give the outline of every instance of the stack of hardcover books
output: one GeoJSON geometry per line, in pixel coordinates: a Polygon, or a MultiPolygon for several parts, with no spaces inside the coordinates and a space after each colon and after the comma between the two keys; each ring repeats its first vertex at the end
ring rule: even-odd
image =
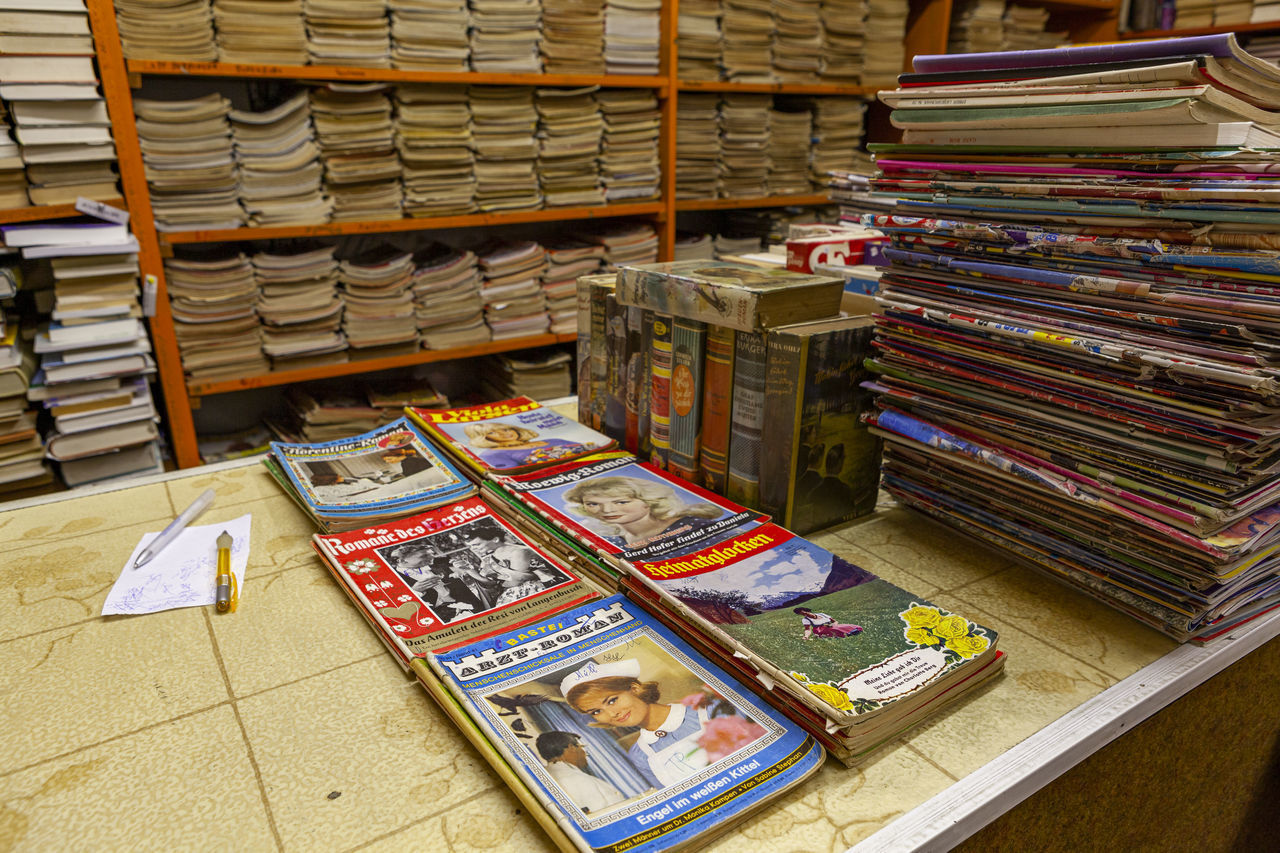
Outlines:
{"type": "Polygon", "coordinates": [[[842,313],[843,279],[724,261],[689,260],[662,264],[623,266],[613,283],[594,276],[580,280],[581,327],[593,330],[589,347],[579,347],[579,419],[600,429],[646,461],[770,515],[797,532],[805,533],[871,512],[876,500],[880,443],[859,420],[871,396],[859,387],[873,323],[864,313],[842,313]]]}
{"type": "Polygon", "coordinates": [[[900,90],[880,94],[906,132],[903,145],[876,145],[879,169],[868,198],[889,211],[865,216],[893,238],[881,289],[871,388],[879,394],[875,428],[887,441],[885,481],[893,495],[1180,640],[1206,640],[1280,603],[1280,482],[1274,462],[1280,450],[1280,384],[1277,380],[1280,306],[1276,134],[1280,129],[1280,70],[1243,52],[1229,35],[1052,50],[918,58],[900,90]]]}

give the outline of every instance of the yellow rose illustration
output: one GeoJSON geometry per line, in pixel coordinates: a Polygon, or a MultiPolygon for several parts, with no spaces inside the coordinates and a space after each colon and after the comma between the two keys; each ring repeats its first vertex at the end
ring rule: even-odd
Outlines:
{"type": "Polygon", "coordinates": [[[911,629],[922,628],[928,628],[937,624],[942,617],[937,608],[918,605],[914,605],[907,610],[900,613],[900,617],[904,620],[911,629]]]}
{"type": "Polygon", "coordinates": [[[852,709],[852,704],[847,694],[838,688],[828,684],[812,683],[806,685],[811,692],[838,710],[845,711],[852,709]]]}
{"type": "Polygon", "coordinates": [[[947,648],[953,651],[965,659],[969,659],[986,651],[989,645],[989,641],[987,637],[980,635],[968,635],[960,637],[951,638],[946,641],[947,648]]]}
{"type": "Polygon", "coordinates": [[[932,629],[934,634],[941,639],[948,640],[965,636],[970,632],[970,623],[964,618],[954,613],[942,618],[932,629]]]}
{"type": "Polygon", "coordinates": [[[939,640],[928,628],[911,628],[905,632],[905,636],[908,641],[916,645],[927,646],[935,645],[939,640]]]}

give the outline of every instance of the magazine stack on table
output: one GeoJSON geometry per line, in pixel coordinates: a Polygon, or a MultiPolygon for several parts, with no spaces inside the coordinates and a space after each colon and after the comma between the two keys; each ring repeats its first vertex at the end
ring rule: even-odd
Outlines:
{"type": "Polygon", "coordinates": [[[875,145],[879,170],[866,194],[847,192],[850,206],[871,202],[863,221],[890,234],[870,387],[879,394],[875,428],[886,440],[885,485],[904,501],[1181,641],[1210,639],[1280,603],[1280,242],[1280,135],[1280,70],[1243,52],[1230,34],[1050,50],[920,57],[897,91],[880,93],[907,134],[901,145],[875,145]]]}

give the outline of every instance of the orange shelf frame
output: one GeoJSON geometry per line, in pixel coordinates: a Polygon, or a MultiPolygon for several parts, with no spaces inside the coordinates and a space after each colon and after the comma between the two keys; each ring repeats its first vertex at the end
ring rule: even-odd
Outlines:
{"type": "MultiPolygon", "coordinates": [[[[0,210],[0,224],[11,224],[77,217],[86,215],[76,209],[73,204],[62,204],[60,205],[36,205],[20,208],[12,208],[0,210]]],[[[114,207],[124,207],[124,201],[121,197],[97,200],[114,207]]]]}
{"type": "Polygon", "coordinates": [[[665,213],[665,205],[659,201],[633,204],[618,204],[588,207],[543,208],[525,211],[509,211],[448,216],[332,223],[308,225],[166,232],[160,235],[161,243],[170,245],[275,239],[280,238],[338,236],[343,235],[435,230],[553,221],[568,221],[626,217],[650,216],[665,213]]]}
{"type": "Polygon", "coordinates": [[[627,75],[533,74],[517,73],[413,71],[388,68],[369,68],[350,66],[256,64],[143,60],[128,60],[126,68],[131,74],[148,75],[291,79],[316,81],[429,83],[492,85],[514,85],[575,88],[589,86],[608,88],[645,88],[665,90],[669,82],[664,76],[627,75]]]}
{"type": "Polygon", "coordinates": [[[827,193],[811,194],[781,195],[747,198],[692,199],[678,200],[674,204],[677,211],[713,210],[726,210],[768,207],[803,206],[822,205],[831,203],[827,193]]]}
{"type": "Polygon", "coordinates": [[[546,334],[534,336],[494,341],[476,345],[442,350],[421,350],[415,353],[375,358],[358,358],[347,362],[246,376],[232,380],[214,381],[191,380],[187,385],[188,392],[193,401],[205,396],[335,377],[375,372],[395,368],[436,362],[456,360],[576,341],[576,334],[546,334]]]}
{"type": "Polygon", "coordinates": [[[815,83],[796,84],[780,83],[743,83],[727,81],[682,81],[677,84],[680,91],[699,92],[734,92],[861,97],[874,95],[878,88],[872,87],[815,83]]]}

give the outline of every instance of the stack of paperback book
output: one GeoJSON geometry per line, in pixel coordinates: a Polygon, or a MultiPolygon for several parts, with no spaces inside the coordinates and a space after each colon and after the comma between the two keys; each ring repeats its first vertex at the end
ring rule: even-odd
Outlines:
{"type": "Polygon", "coordinates": [[[678,7],[677,46],[678,77],[683,80],[719,81],[722,75],[721,61],[723,52],[721,25],[722,8],[720,0],[688,0],[678,7]]]}
{"type": "Polygon", "coordinates": [[[178,0],[161,4],[148,0],[116,0],[115,8],[123,49],[127,58],[142,59],[213,62],[218,59],[210,0],[178,0]]]}
{"type": "Polygon", "coordinates": [[[402,168],[395,145],[391,102],[387,93],[362,86],[348,87],[335,82],[326,87],[313,88],[310,95],[313,120],[325,170],[325,192],[333,201],[332,218],[336,221],[400,218],[403,199],[402,168]]]}
{"type": "Polygon", "coordinates": [[[322,223],[329,219],[333,201],[321,193],[323,169],[312,123],[307,92],[300,92],[270,109],[262,111],[231,110],[229,116],[241,181],[239,199],[249,217],[249,224],[257,226],[275,226],[322,223]]]}
{"type": "Polygon", "coordinates": [[[274,478],[323,531],[332,532],[368,528],[458,501],[475,494],[476,486],[436,450],[408,420],[402,417],[377,429],[349,438],[315,444],[272,442],[264,463],[274,478]]]}
{"type": "Polygon", "coordinates": [[[630,200],[636,201],[659,198],[660,193],[659,137],[661,116],[655,91],[644,89],[605,89],[596,94],[604,122],[601,157],[599,165],[607,202],[630,200]]]}
{"type": "Polygon", "coordinates": [[[251,259],[260,294],[257,309],[263,325],[263,350],[272,360],[272,364],[283,367],[300,359],[314,360],[317,356],[329,354],[345,358],[347,343],[341,327],[344,311],[344,298],[338,287],[340,279],[338,262],[334,257],[334,247],[303,244],[258,252],[251,259]]]}
{"type": "Polygon", "coordinates": [[[399,346],[402,351],[415,352],[418,348],[418,329],[411,286],[415,267],[413,254],[379,242],[339,262],[339,277],[344,305],[343,332],[351,349],[367,349],[399,346]]]}
{"type": "Polygon", "coordinates": [[[442,349],[484,342],[490,339],[490,331],[484,322],[480,272],[475,254],[468,250],[456,250],[440,244],[433,244],[414,254],[415,269],[412,279],[416,316],[422,345],[428,349],[442,349]]]}
{"type": "Polygon", "coordinates": [[[470,100],[466,86],[406,85],[395,87],[396,120],[395,131],[396,146],[403,164],[404,212],[410,216],[462,214],[474,212],[476,183],[472,147],[470,100]]]}
{"type": "Polygon", "coordinates": [[[257,314],[260,290],[253,266],[245,254],[222,247],[202,251],[186,248],[164,262],[165,276],[176,338],[185,373],[192,378],[230,377],[265,371],[270,366],[263,352],[263,329],[257,314]]]}
{"type": "Polygon", "coordinates": [[[1179,639],[1205,640],[1280,603],[1280,482],[1274,462],[1280,449],[1280,293],[1277,188],[1280,70],[1243,52],[1230,35],[1048,50],[918,58],[900,90],[882,93],[905,144],[877,146],[879,172],[864,198],[888,211],[865,217],[893,237],[882,285],[871,387],[879,394],[875,428],[887,441],[885,485],[904,501],[1179,639]]]}

